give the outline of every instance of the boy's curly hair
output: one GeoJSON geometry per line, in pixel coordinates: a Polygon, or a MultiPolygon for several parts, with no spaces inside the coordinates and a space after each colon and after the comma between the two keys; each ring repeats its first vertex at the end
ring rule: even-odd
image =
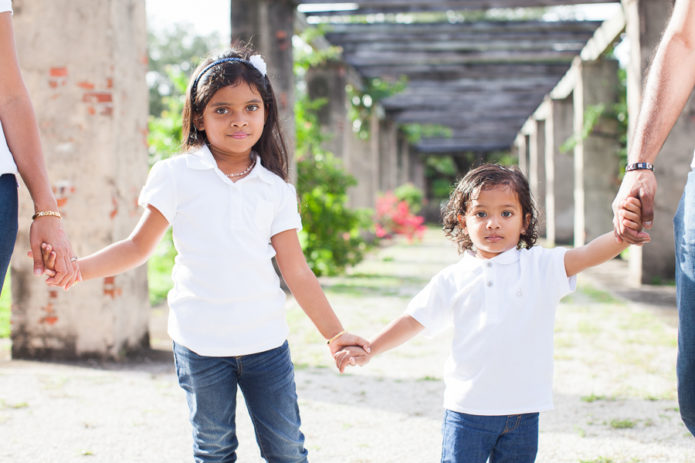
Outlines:
{"type": "Polygon", "coordinates": [[[474,247],[469,236],[461,226],[458,219],[459,215],[465,215],[471,200],[475,198],[482,189],[489,189],[499,185],[507,185],[516,193],[522,208],[523,218],[530,217],[520,238],[517,248],[525,247],[530,248],[535,245],[538,235],[538,229],[537,212],[532,199],[528,182],[519,169],[515,167],[508,167],[495,164],[484,164],[471,170],[461,179],[452,193],[446,206],[443,211],[443,229],[446,236],[457,244],[459,254],[474,247]]]}

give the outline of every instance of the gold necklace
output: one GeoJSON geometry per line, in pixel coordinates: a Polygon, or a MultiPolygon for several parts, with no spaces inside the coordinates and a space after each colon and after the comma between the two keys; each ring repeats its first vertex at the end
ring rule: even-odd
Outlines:
{"type": "Polygon", "coordinates": [[[255,155],[246,169],[241,172],[235,173],[226,174],[227,177],[232,178],[240,177],[245,175],[249,173],[255,165],[255,155]]]}

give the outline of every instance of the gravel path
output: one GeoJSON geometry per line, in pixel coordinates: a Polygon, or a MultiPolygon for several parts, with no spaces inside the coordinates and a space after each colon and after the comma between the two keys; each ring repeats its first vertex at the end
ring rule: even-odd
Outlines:
{"type": "MultiPolygon", "coordinates": [[[[614,261],[580,276],[580,291],[564,300],[558,312],[556,332],[555,410],[542,414],[538,463],[610,463],[695,462],[695,441],[680,422],[675,399],[675,375],[676,327],[673,304],[673,288],[629,288],[607,293],[607,288],[620,286],[626,271],[624,262],[614,261]]],[[[68,364],[8,360],[8,343],[0,344],[0,462],[62,462],[191,462],[191,440],[184,395],[175,382],[169,342],[164,331],[165,308],[152,309],[152,351],[140,358],[121,363],[87,362],[68,364]]],[[[439,462],[442,391],[441,375],[450,335],[432,341],[421,336],[365,366],[339,376],[333,368],[324,343],[291,298],[288,302],[288,319],[292,328],[290,343],[295,363],[303,426],[312,463],[342,463],[439,462]]],[[[411,245],[400,242],[374,253],[346,277],[321,279],[329,296],[346,327],[368,337],[402,312],[407,302],[437,270],[457,259],[454,249],[437,231],[429,231],[421,244],[411,245]]],[[[240,462],[260,462],[250,423],[241,400],[238,415],[240,462]]]]}

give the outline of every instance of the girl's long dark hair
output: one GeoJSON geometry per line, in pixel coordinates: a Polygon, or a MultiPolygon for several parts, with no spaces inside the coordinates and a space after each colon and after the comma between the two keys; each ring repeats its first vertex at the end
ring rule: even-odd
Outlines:
{"type": "Polygon", "coordinates": [[[202,116],[207,105],[217,91],[221,88],[245,83],[258,91],[263,100],[267,117],[261,137],[252,149],[259,155],[262,166],[288,181],[288,154],[285,141],[280,126],[276,99],[269,78],[263,75],[253,66],[246,62],[232,61],[220,63],[200,74],[211,63],[224,58],[239,58],[247,61],[255,53],[249,45],[238,45],[218,56],[210,57],[203,61],[192,74],[188,87],[182,115],[182,145],[184,150],[189,151],[207,144],[208,140],[204,131],[198,131],[195,124],[202,116]]]}
{"type": "Polygon", "coordinates": [[[453,191],[443,212],[443,228],[446,236],[456,243],[460,254],[467,249],[472,249],[473,244],[469,236],[463,229],[458,219],[458,215],[465,215],[471,200],[477,195],[480,190],[492,188],[499,185],[508,185],[516,194],[522,207],[523,221],[525,228],[520,237],[520,241],[517,246],[530,248],[535,245],[538,235],[538,225],[537,212],[532,199],[528,182],[519,169],[515,167],[507,167],[494,164],[484,164],[466,173],[453,191]]]}

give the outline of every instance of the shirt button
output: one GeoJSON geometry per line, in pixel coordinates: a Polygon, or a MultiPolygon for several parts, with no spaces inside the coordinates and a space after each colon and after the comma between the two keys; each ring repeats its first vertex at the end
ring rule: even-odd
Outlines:
{"type": "Polygon", "coordinates": [[[488,287],[490,287],[494,284],[493,283],[492,281],[488,281],[487,284],[488,287]]]}
{"type": "Polygon", "coordinates": [[[486,265],[488,268],[491,267],[492,267],[492,263],[491,262],[487,262],[486,265]]]}

